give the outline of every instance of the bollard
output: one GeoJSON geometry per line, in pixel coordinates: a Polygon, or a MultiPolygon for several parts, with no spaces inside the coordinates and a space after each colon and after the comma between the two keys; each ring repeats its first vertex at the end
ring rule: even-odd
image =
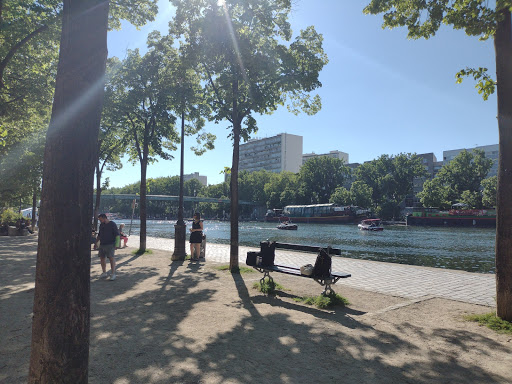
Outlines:
{"type": "Polygon", "coordinates": [[[206,235],[203,234],[202,239],[202,240],[200,248],[200,253],[199,257],[201,258],[205,258],[206,246],[206,235]]]}

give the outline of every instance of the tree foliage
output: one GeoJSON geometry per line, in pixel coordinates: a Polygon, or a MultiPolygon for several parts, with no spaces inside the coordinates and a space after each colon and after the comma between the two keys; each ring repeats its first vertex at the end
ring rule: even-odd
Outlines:
{"type": "Polygon", "coordinates": [[[375,205],[378,211],[385,206],[383,218],[395,218],[399,216],[400,212],[400,206],[408,195],[412,194],[413,190],[413,179],[417,177],[422,177],[426,175],[426,171],[421,161],[421,158],[413,154],[408,154],[402,153],[395,156],[383,155],[376,159],[365,163],[358,167],[355,172],[356,180],[361,182],[367,186],[366,191],[372,191],[371,199],[375,205]]]}
{"type": "Polygon", "coordinates": [[[497,187],[497,176],[492,176],[492,177],[484,179],[481,184],[482,190],[482,203],[484,207],[496,207],[497,187]]]}
{"type": "Polygon", "coordinates": [[[464,150],[454,158],[449,163],[444,165],[433,180],[426,181],[423,187],[423,191],[419,193],[420,200],[424,206],[438,207],[444,209],[448,209],[453,203],[460,202],[466,203],[471,206],[481,207],[482,203],[480,190],[482,182],[486,177],[493,164],[493,160],[485,157],[485,153],[480,150],[473,150],[472,152],[464,150]],[[477,195],[480,195],[479,203],[475,203],[477,195]]]}
{"type": "Polygon", "coordinates": [[[327,203],[337,187],[344,183],[351,171],[344,164],[342,160],[325,156],[321,156],[310,159],[304,163],[300,170],[299,176],[304,186],[307,195],[311,196],[313,200],[311,203],[327,203]]]}

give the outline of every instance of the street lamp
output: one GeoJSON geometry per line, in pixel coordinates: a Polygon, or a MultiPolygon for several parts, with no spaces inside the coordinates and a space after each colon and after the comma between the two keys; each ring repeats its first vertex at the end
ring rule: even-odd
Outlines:
{"type": "Polygon", "coordinates": [[[175,233],[174,252],[171,258],[172,261],[179,260],[185,260],[186,252],[185,253],[186,230],[186,225],[183,218],[184,214],[183,213],[183,196],[184,174],[184,124],[185,113],[183,107],[181,117],[181,148],[180,171],[179,203],[178,214],[178,219],[175,225],[175,233]]]}

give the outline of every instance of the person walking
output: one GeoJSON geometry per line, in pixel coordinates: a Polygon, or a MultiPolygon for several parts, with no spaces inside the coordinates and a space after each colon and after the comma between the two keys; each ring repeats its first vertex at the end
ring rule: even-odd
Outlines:
{"type": "Polygon", "coordinates": [[[106,269],[106,257],[109,258],[111,268],[109,281],[112,281],[116,279],[116,271],[115,250],[116,244],[120,241],[118,228],[115,222],[109,220],[105,214],[101,214],[97,217],[101,223],[99,227],[99,231],[97,241],[100,241],[98,257],[99,255],[102,271],[100,278],[104,278],[108,276],[106,269]]]}
{"type": "Polygon", "coordinates": [[[190,230],[191,234],[189,240],[190,244],[191,260],[199,260],[200,254],[200,248],[202,241],[203,235],[202,230],[203,232],[203,223],[200,218],[200,213],[196,212],[193,218],[192,228],[190,230]],[[197,257],[193,257],[196,253],[197,257]]]}

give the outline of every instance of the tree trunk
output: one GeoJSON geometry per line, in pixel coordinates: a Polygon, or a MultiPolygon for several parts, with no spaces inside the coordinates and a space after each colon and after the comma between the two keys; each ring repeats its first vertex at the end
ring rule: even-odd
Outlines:
{"type": "Polygon", "coordinates": [[[238,255],[239,257],[239,217],[238,213],[239,209],[238,204],[238,184],[239,152],[239,148],[241,124],[239,123],[233,123],[233,154],[231,171],[230,190],[230,225],[231,223],[230,232],[230,270],[237,269],[239,266],[238,255]]]}
{"type": "Polygon", "coordinates": [[[36,214],[37,208],[37,187],[34,187],[32,199],[32,215],[31,226],[31,230],[34,231],[35,229],[37,218],[36,219],[37,213],[36,214]]]}
{"type": "Polygon", "coordinates": [[[99,164],[96,164],[96,193],[94,210],[93,219],[93,227],[97,232],[98,228],[98,220],[99,210],[101,202],[101,195],[102,191],[101,184],[101,173],[100,169],[99,164]]]}
{"type": "Polygon", "coordinates": [[[146,252],[147,226],[146,220],[147,214],[147,203],[146,196],[147,184],[146,180],[147,166],[147,157],[144,157],[141,162],[141,170],[140,193],[140,202],[139,206],[140,222],[140,243],[139,252],[146,252]]]}
{"type": "Polygon", "coordinates": [[[44,159],[40,223],[34,298],[29,383],[88,383],[88,374],[90,311],[90,234],[94,165],[103,99],[104,77],[107,55],[107,42],[108,2],[77,0],[64,0],[60,50],[52,115],[47,135],[44,159]]]}
{"type": "Polygon", "coordinates": [[[510,10],[506,9],[501,12],[504,17],[498,24],[494,42],[495,44],[497,84],[498,114],[499,142],[499,162],[497,196],[496,248],[496,286],[497,316],[508,321],[512,321],[512,195],[512,35],[510,10]]]}
{"type": "Polygon", "coordinates": [[[233,129],[233,151],[230,186],[230,247],[230,265],[229,267],[231,271],[239,268],[239,263],[238,259],[239,253],[239,248],[238,205],[239,201],[238,184],[239,154],[239,147],[241,128],[241,122],[238,116],[238,106],[237,102],[238,92],[238,81],[234,80],[232,85],[233,91],[233,109],[232,113],[233,129]]]}

